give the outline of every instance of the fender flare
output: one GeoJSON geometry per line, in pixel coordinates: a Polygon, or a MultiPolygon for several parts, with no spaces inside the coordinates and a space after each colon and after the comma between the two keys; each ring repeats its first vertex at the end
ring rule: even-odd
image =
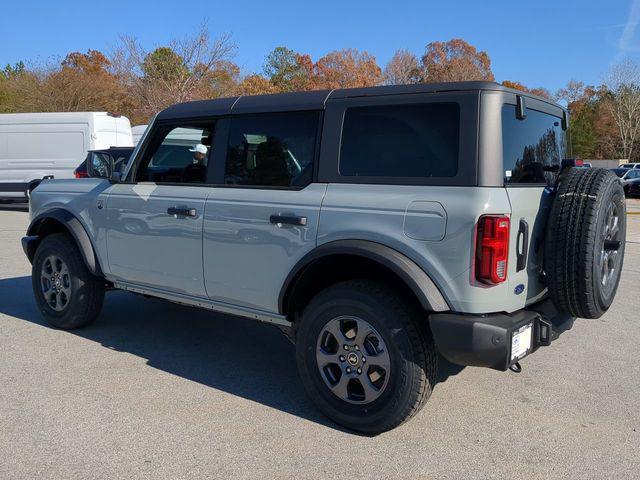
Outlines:
{"type": "Polygon", "coordinates": [[[303,273],[311,264],[320,259],[335,255],[351,255],[364,257],[374,261],[394,272],[412,291],[416,296],[425,310],[435,312],[449,311],[450,307],[439,289],[427,273],[412,260],[405,255],[390,247],[376,242],[364,240],[337,240],[320,245],[303,257],[293,268],[288,275],[281,289],[278,300],[278,307],[281,314],[286,312],[289,300],[297,281],[303,273]]]}
{"type": "Polygon", "coordinates": [[[38,244],[43,239],[40,229],[44,221],[51,219],[61,223],[68,231],[74,239],[80,251],[86,266],[93,275],[103,276],[102,270],[95,253],[94,247],[86,230],[78,218],[74,214],[64,209],[56,208],[42,213],[34,218],[31,222],[27,230],[27,236],[32,238],[36,241],[29,242],[29,246],[27,250],[27,255],[31,263],[32,261],[38,244]]]}

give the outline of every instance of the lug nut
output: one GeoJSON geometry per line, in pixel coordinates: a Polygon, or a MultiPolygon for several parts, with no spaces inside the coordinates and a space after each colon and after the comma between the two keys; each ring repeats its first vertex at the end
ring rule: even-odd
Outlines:
{"type": "Polygon", "coordinates": [[[356,344],[354,348],[356,349],[354,350],[359,350],[359,346],[357,345],[356,344]]]}
{"type": "Polygon", "coordinates": [[[345,344],[343,348],[345,349],[343,350],[349,350],[349,346],[345,344]]]}
{"type": "Polygon", "coordinates": [[[362,369],[360,368],[358,368],[357,371],[358,374],[362,374],[362,369]]]}
{"type": "Polygon", "coordinates": [[[347,374],[351,373],[351,368],[347,367],[346,369],[346,373],[349,373],[347,374]]]}
{"type": "Polygon", "coordinates": [[[363,356],[361,359],[362,363],[365,363],[366,361],[366,357],[363,356]]]}
{"type": "Polygon", "coordinates": [[[340,355],[339,358],[340,361],[343,362],[345,361],[345,357],[342,355],[340,355]]]}

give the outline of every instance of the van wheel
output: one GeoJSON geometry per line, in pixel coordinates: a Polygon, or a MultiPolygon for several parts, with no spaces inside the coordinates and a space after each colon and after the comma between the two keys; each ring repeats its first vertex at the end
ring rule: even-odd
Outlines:
{"type": "Polygon", "coordinates": [[[32,267],[32,285],[37,305],[42,315],[52,326],[62,329],[72,329],[81,327],[93,322],[100,312],[103,303],[105,290],[103,280],[91,274],[84,263],[82,256],[74,241],[68,234],[59,233],[47,236],[40,243],[36,251],[32,267]]]}
{"type": "Polygon", "coordinates": [[[620,180],[611,172],[604,169],[574,169],[570,170],[562,180],[555,197],[548,222],[545,242],[544,261],[550,296],[557,308],[576,317],[589,318],[598,318],[604,314],[613,302],[620,280],[625,248],[626,226],[625,196],[620,180]]]}
{"type": "Polygon", "coordinates": [[[391,429],[405,422],[419,411],[430,396],[437,375],[437,354],[427,324],[427,318],[384,286],[369,281],[358,280],[335,284],[315,296],[302,313],[296,339],[296,356],[300,375],[307,394],[324,414],[342,426],[368,434],[377,434],[391,429]]]}

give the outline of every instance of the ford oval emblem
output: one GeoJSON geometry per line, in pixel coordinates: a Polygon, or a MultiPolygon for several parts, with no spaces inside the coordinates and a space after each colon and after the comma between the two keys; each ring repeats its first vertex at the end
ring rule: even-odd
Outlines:
{"type": "Polygon", "coordinates": [[[516,295],[520,295],[524,291],[525,287],[524,284],[520,284],[515,287],[514,292],[516,295]]]}

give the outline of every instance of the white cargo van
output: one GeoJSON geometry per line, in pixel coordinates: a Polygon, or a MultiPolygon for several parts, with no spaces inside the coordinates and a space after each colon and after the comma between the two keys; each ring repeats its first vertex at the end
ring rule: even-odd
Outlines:
{"type": "Polygon", "coordinates": [[[63,113],[34,113],[0,114],[0,198],[23,199],[43,178],[73,178],[73,171],[85,158],[88,150],[104,149],[114,146],[133,146],[130,121],[125,117],[105,112],[65,112],[63,113]]]}
{"type": "Polygon", "coordinates": [[[144,124],[146,125],[141,125],[133,126],[131,130],[132,130],[132,134],[134,146],[137,145],[137,144],[143,135],[148,125],[144,124]]]}

